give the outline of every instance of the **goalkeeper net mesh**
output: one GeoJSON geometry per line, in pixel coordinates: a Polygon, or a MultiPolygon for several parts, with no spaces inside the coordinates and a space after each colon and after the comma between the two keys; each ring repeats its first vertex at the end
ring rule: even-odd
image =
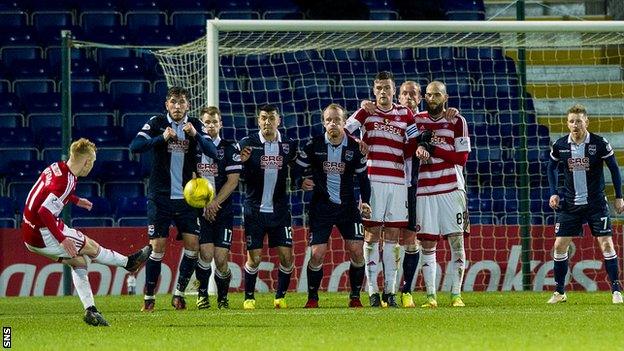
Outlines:
{"type": "MultiPolygon", "coordinates": [[[[507,32],[501,33],[467,32],[392,32],[298,31],[295,25],[291,31],[220,31],[218,37],[219,69],[218,105],[222,112],[224,138],[237,140],[257,130],[255,116],[259,105],[274,104],[279,108],[282,119],[281,132],[303,144],[309,137],[322,133],[321,110],[331,102],[339,103],[352,114],[364,99],[373,99],[372,86],[375,73],[384,70],[393,72],[398,87],[403,81],[412,80],[421,84],[423,91],[429,81],[440,80],[446,84],[450,107],[458,108],[467,121],[473,148],[465,168],[469,213],[472,229],[467,242],[468,262],[463,290],[522,290],[522,223],[530,235],[529,261],[531,285],[533,290],[549,290],[554,285],[551,256],[555,214],[547,205],[549,195],[546,172],[550,142],[568,133],[565,121],[566,110],[575,103],[585,104],[590,114],[590,130],[606,137],[613,144],[620,165],[624,165],[624,85],[622,67],[624,36],[619,32],[507,32]],[[521,50],[526,50],[526,82],[524,86],[518,59],[521,50]]],[[[208,103],[210,79],[216,79],[207,73],[207,37],[188,44],[155,52],[170,85],[190,88],[192,108],[195,113],[208,103]]],[[[601,253],[590,237],[575,240],[571,254],[570,281],[573,289],[608,289],[601,253]]],[[[306,236],[305,195],[299,189],[290,195],[295,229],[298,276],[298,289],[305,291],[306,236]]],[[[326,269],[322,289],[346,289],[349,256],[345,254],[340,237],[334,233],[326,261],[332,268],[326,269]]],[[[445,244],[440,244],[438,257],[440,289],[445,290],[451,285],[445,273],[450,254],[445,244]]],[[[615,237],[621,257],[622,217],[614,217],[615,237]]],[[[608,170],[606,189],[610,204],[615,197],[608,170]]],[[[244,248],[233,247],[233,261],[244,260],[244,248]]],[[[270,289],[277,276],[268,274],[263,278],[270,289]]],[[[239,205],[243,195],[236,193],[233,200],[239,205]]],[[[269,252],[270,260],[276,264],[275,253],[269,252]]],[[[235,240],[245,243],[241,232],[235,240]]],[[[419,277],[416,284],[423,286],[419,277]]]]}

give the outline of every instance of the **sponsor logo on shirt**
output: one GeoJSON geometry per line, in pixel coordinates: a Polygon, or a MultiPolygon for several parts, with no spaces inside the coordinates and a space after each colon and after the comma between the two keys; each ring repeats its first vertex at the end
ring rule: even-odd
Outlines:
{"type": "MultiPolygon", "coordinates": [[[[401,136],[403,135],[403,131],[402,129],[392,125],[386,124],[382,124],[378,122],[374,122],[373,125],[373,129],[376,130],[390,133],[396,135],[401,136]]],[[[386,122],[387,124],[387,120],[383,120],[386,122]]]]}
{"type": "Polygon", "coordinates": [[[585,171],[589,170],[589,166],[590,162],[588,157],[584,157],[580,158],[570,158],[567,160],[568,166],[570,171],[585,171]]]}
{"type": "Polygon", "coordinates": [[[210,176],[218,176],[218,165],[215,163],[210,164],[206,163],[198,163],[197,166],[197,170],[199,174],[203,177],[210,176]]]}
{"type": "Polygon", "coordinates": [[[173,153],[185,153],[188,151],[189,147],[189,140],[175,140],[169,139],[168,144],[168,152],[173,153]]]}
{"type": "Polygon", "coordinates": [[[345,152],[345,159],[346,161],[350,161],[352,160],[354,155],[353,151],[349,150],[348,150],[346,151],[345,152]]]}
{"type": "Polygon", "coordinates": [[[596,155],[597,149],[596,145],[592,144],[588,145],[588,151],[589,155],[596,155]]]}
{"type": "Polygon", "coordinates": [[[282,169],[283,163],[283,156],[279,155],[273,156],[266,155],[262,155],[260,158],[260,165],[262,169],[278,169],[278,170],[282,169]]]}
{"type": "Polygon", "coordinates": [[[323,169],[326,174],[343,174],[345,170],[345,163],[341,162],[336,162],[324,161],[323,164],[323,169]]]}

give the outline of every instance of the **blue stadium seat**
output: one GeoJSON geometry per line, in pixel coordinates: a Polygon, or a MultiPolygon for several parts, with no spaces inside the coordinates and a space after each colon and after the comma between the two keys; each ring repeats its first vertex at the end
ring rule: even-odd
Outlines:
{"type": "Polygon", "coordinates": [[[371,10],[369,13],[369,19],[372,20],[384,20],[389,21],[398,20],[399,18],[399,13],[395,11],[391,10],[371,10]]]}
{"type": "Polygon", "coordinates": [[[32,45],[37,45],[39,44],[37,36],[31,27],[9,27],[4,30],[0,35],[0,46],[32,45]]]}
{"type": "Polygon", "coordinates": [[[164,106],[165,96],[157,96],[153,94],[140,94],[142,95],[122,96],[116,99],[115,106],[118,109],[121,116],[128,113],[144,112],[147,115],[154,115],[154,111],[161,112],[159,111],[164,111],[164,106]]]}
{"type": "Polygon", "coordinates": [[[97,156],[97,162],[114,161],[130,161],[130,152],[128,147],[124,146],[125,147],[98,147],[97,156]]]}
{"type": "Polygon", "coordinates": [[[62,124],[62,117],[60,113],[34,113],[27,116],[27,123],[29,127],[34,135],[39,135],[46,134],[41,131],[51,128],[61,128],[62,124]]]}
{"type": "Polygon", "coordinates": [[[138,181],[142,180],[143,174],[141,168],[141,164],[137,161],[105,161],[100,163],[100,169],[101,171],[100,178],[103,182],[120,181],[138,181]]]}
{"type": "Polygon", "coordinates": [[[86,1],[80,2],[76,4],[78,8],[78,12],[97,11],[110,11],[121,10],[123,1],[121,0],[103,0],[97,1],[86,1]]]}
{"type": "Polygon", "coordinates": [[[0,217],[5,218],[14,218],[16,215],[16,205],[14,199],[13,199],[9,197],[0,197],[0,217]]]}
{"type": "Polygon", "coordinates": [[[41,173],[47,166],[43,161],[38,160],[16,160],[9,162],[9,167],[11,170],[10,174],[6,175],[6,182],[25,181],[29,181],[34,182],[38,178],[41,173]]]}
{"type": "Polygon", "coordinates": [[[122,15],[120,12],[112,10],[101,10],[99,11],[85,11],[80,13],[79,21],[86,35],[103,30],[107,28],[116,27],[120,26],[122,22],[122,15]]]}
{"type": "Polygon", "coordinates": [[[41,59],[43,56],[43,50],[40,46],[34,45],[19,45],[17,46],[5,46],[0,48],[0,58],[3,64],[7,67],[11,67],[14,61],[19,60],[32,60],[41,59]]]}
{"type": "Polygon", "coordinates": [[[17,127],[15,128],[8,128],[4,129],[0,135],[0,147],[6,148],[7,147],[34,147],[34,137],[32,132],[29,128],[25,127],[17,127]]]}
{"type": "Polygon", "coordinates": [[[485,20],[485,11],[465,11],[459,10],[461,11],[446,11],[446,19],[454,21],[481,21],[485,20]]]}
{"type": "Polygon", "coordinates": [[[96,51],[96,56],[99,67],[104,71],[111,60],[134,58],[135,55],[132,49],[116,49],[98,48],[96,51]]]}
{"type": "Polygon", "coordinates": [[[42,158],[44,162],[48,165],[61,160],[61,156],[62,152],[60,147],[49,147],[51,148],[46,148],[42,150],[42,158]]]}
{"type": "Polygon", "coordinates": [[[4,113],[20,113],[22,108],[19,98],[15,94],[11,93],[4,93],[0,95],[0,110],[4,113]]]}
{"type": "MultiPolygon", "coordinates": [[[[71,84],[71,93],[98,93],[102,92],[102,82],[98,79],[72,79],[71,84]]],[[[58,85],[59,86],[58,90],[62,92],[62,82],[59,82],[58,85]]]]}
{"type": "Polygon", "coordinates": [[[71,218],[71,226],[75,228],[94,227],[110,227],[114,226],[115,222],[112,217],[80,217],[76,218],[71,218]]]}
{"type": "Polygon", "coordinates": [[[35,59],[29,60],[17,59],[12,62],[11,67],[11,71],[13,79],[21,79],[44,78],[54,78],[56,73],[54,69],[50,67],[46,60],[42,59],[35,59]]]}
{"type": "Polygon", "coordinates": [[[28,15],[25,11],[17,10],[18,9],[12,10],[5,10],[0,7],[0,23],[1,27],[14,28],[26,27],[28,20],[28,15]]]}
{"type": "Polygon", "coordinates": [[[146,227],[148,224],[148,218],[146,217],[120,217],[117,222],[117,226],[120,227],[146,227]]]}
{"type": "Polygon", "coordinates": [[[73,126],[77,129],[81,129],[93,127],[112,127],[115,123],[115,119],[113,113],[97,113],[78,113],[73,116],[73,126]]]}
{"type": "MultiPolygon", "coordinates": [[[[71,64],[72,79],[80,79],[99,80],[100,70],[96,62],[91,59],[83,58],[79,58],[75,59],[72,59],[71,64]]],[[[60,70],[60,66],[57,66],[58,71],[57,73],[60,78],[61,73],[60,70]]]]}
{"type": "Polygon", "coordinates": [[[67,28],[72,26],[76,23],[72,12],[68,11],[34,11],[31,16],[34,28],[36,28],[37,32],[42,33],[49,31],[60,31],[61,28],[67,28]]]}
{"type": "MultiPolygon", "coordinates": [[[[12,86],[11,82],[7,79],[0,79],[0,94],[11,93],[12,91],[11,85],[12,86]]],[[[0,75],[2,72],[3,71],[0,71],[0,75]]]]}
{"type": "Polygon", "coordinates": [[[161,46],[170,46],[180,44],[186,41],[198,39],[197,37],[186,37],[183,32],[178,32],[178,30],[172,26],[162,25],[155,26],[143,26],[138,34],[134,37],[134,41],[138,44],[144,45],[161,46]]]}
{"type": "Polygon", "coordinates": [[[142,128],[150,119],[151,115],[144,113],[127,113],[122,116],[121,122],[124,133],[125,139],[129,142],[133,139],[142,128]]]}
{"type": "Polygon", "coordinates": [[[147,217],[147,198],[142,196],[138,197],[124,197],[118,198],[115,204],[115,213],[117,218],[128,217],[147,217]]]}
{"type": "Polygon", "coordinates": [[[93,206],[90,211],[86,210],[77,206],[72,206],[72,217],[76,218],[85,217],[89,218],[94,217],[112,217],[112,213],[111,206],[107,199],[99,196],[89,197],[87,199],[92,202],[93,206]]]}
{"type": "Polygon", "coordinates": [[[0,218],[0,228],[17,228],[17,223],[15,219],[16,218],[0,218]]]}
{"type": "Polygon", "coordinates": [[[133,198],[140,197],[145,197],[145,186],[142,181],[126,182],[117,182],[113,181],[104,184],[104,196],[112,203],[117,203],[118,198],[127,197],[133,198]]]}
{"type": "MultiPolygon", "coordinates": [[[[107,88],[114,101],[121,96],[128,95],[145,94],[150,92],[151,85],[149,80],[116,79],[109,81],[107,88]]],[[[162,95],[164,100],[164,95],[162,95]]]]}
{"type": "Polygon", "coordinates": [[[166,13],[161,11],[155,10],[147,10],[143,11],[128,11],[125,15],[125,19],[126,25],[130,32],[140,32],[143,27],[153,27],[162,26],[166,25],[167,21],[167,17],[166,13]]]}
{"type": "Polygon", "coordinates": [[[33,182],[16,182],[8,183],[7,188],[7,193],[10,198],[14,199],[16,204],[18,213],[23,211],[23,210],[27,196],[33,186],[33,182]]]}
{"type": "Polygon", "coordinates": [[[99,147],[108,147],[125,146],[126,144],[125,140],[123,140],[123,131],[120,127],[115,126],[111,127],[91,127],[83,129],[76,130],[74,138],[84,137],[90,140],[95,143],[99,147]]]}
{"type": "MultiPolygon", "coordinates": [[[[119,45],[131,43],[132,34],[127,27],[123,26],[119,27],[101,27],[98,31],[89,33],[87,39],[103,43],[115,44],[119,45]]],[[[103,63],[102,59],[110,57],[128,57],[132,56],[133,49],[127,49],[99,48],[96,50],[97,62],[103,63]]]]}
{"type": "Polygon", "coordinates": [[[301,20],[305,19],[305,14],[298,10],[267,10],[261,13],[262,19],[267,20],[301,20]]]}
{"type": "Polygon", "coordinates": [[[168,8],[170,12],[182,11],[186,12],[190,12],[205,11],[213,7],[214,5],[212,0],[166,0],[164,6],[164,7],[168,8]]]}
{"type": "Polygon", "coordinates": [[[23,101],[30,101],[32,93],[52,93],[56,90],[56,86],[55,81],[50,79],[39,78],[37,79],[18,79],[13,82],[13,90],[18,97],[23,101]]]}
{"type": "Polygon", "coordinates": [[[5,128],[10,128],[23,127],[24,125],[24,116],[18,113],[0,113],[0,128],[4,129],[5,128]]]}
{"type": "Polygon", "coordinates": [[[195,11],[181,11],[175,10],[170,16],[171,22],[174,28],[179,31],[185,31],[194,28],[205,28],[206,24],[206,20],[214,18],[214,14],[210,11],[199,9],[195,11]]]}
{"type": "Polygon", "coordinates": [[[161,96],[164,100],[167,94],[168,90],[168,86],[166,80],[158,80],[154,82],[153,83],[153,94],[157,96],[161,96]]]}
{"type": "Polygon", "coordinates": [[[125,57],[119,57],[117,58],[109,58],[106,63],[105,74],[109,80],[120,79],[144,79],[148,72],[145,60],[141,58],[125,57]]]}
{"type": "Polygon", "coordinates": [[[77,183],[75,192],[77,196],[88,198],[100,196],[100,183],[93,181],[84,181],[82,180],[77,183]]]}
{"type": "Polygon", "coordinates": [[[72,111],[75,113],[99,112],[106,111],[112,111],[112,104],[111,99],[109,95],[105,93],[77,93],[72,95],[72,111]]]}

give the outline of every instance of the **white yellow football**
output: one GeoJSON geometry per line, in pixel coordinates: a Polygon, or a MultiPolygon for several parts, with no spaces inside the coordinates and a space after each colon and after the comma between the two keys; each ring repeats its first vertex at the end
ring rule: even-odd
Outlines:
{"type": "Polygon", "coordinates": [[[206,204],[212,200],[215,194],[214,188],[208,180],[204,178],[194,178],[187,182],[185,186],[183,191],[186,202],[191,206],[197,208],[203,208],[206,204]]]}

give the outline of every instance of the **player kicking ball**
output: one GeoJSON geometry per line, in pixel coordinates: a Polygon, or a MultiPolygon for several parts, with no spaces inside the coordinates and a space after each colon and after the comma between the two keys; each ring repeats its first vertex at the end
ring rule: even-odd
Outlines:
{"type": "Polygon", "coordinates": [[[77,293],[85,309],[84,322],[94,326],[110,326],[95,306],[94,298],[89,281],[87,268],[90,261],[106,265],[122,267],[132,273],[136,272],[151,254],[151,246],[147,246],[129,256],[122,255],[115,251],[103,247],[83,233],[64,224],[59,217],[65,205],[70,202],[89,211],[93,207],[91,202],[74,194],[78,177],[87,176],[93,167],[96,157],[96,149],[95,144],[86,139],[82,138],[71,144],[69,160],[56,162],[47,167],[41,174],[29,193],[25,205],[21,230],[26,247],[30,251],[68,265],[72,267],[72,279],[77,293]]]}

